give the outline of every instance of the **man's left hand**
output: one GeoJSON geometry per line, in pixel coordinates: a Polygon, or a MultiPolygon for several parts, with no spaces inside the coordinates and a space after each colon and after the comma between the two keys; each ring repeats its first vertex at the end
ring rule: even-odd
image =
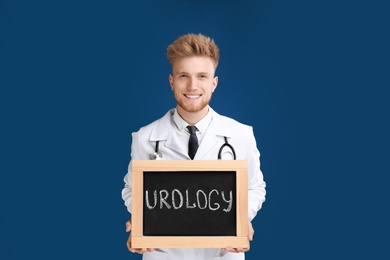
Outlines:
{"type": "MultiPolygon", "coordinates": [[[[246,252],[249,251],[250,248],[238,248],[226,247],[228,248],[223,248],[222,251],[224,251],[234,253],[246,252]]],[[[249,222],[248,227],[248,237],[249,241],[252,241],[253,239],[254,234],[254,230],[252,225],[251,222],[249,222]]]]}

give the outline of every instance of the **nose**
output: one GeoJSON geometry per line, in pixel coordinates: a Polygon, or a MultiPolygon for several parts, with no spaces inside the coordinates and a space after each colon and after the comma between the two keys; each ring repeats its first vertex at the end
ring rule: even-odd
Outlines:
{"type": "Polygon", "coordinates": [[[190,78],[188,82],[187,88],[190,90],[193,90],[198,88],[198,86],[197,82],[195,78],[190,78]]]}

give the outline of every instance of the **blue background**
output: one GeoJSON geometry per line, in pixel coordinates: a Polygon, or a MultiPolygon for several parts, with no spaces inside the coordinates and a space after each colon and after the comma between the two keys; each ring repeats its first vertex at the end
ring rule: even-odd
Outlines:
{"type": "Polygon", "coordinates": [[[253,126],[262,156],[262,167],[267,185],[267,200],[253,223],[256,233],[248,259],[388,259],[389,223],[388,161],[389,155],[389,94],[389,6],[383,1],[207,1],[203,0],[161,1],[100,1],[0,0],[0,111],[1,115],[0,230],[0,259],[141,259],[127,251],[125,225],[128,215],[120,196],[129,158],[132,132],[160,117],[175,104],[168,82],[170,67],[166,57],[166,47],[179,36],[189,32],[206,34],[214,38],[221,50],[221,59],[217,72],[219,83],[211,104],[216,111],[253,126]]]}

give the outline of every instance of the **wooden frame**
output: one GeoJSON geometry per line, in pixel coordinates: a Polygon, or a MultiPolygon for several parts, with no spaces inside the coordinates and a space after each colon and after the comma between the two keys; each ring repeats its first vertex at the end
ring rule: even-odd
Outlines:
{"type": "Polygon", "coordinates": [[[248,231],[248,177],[247,169],[248,171],[247,161],[241,160],[145,160],[132,160],[132,220],[131,243],[133,248],[224,248],[228,247],[239,248],[249,248],[248,231]],[[197,171],[234,171],[236,175],[236,236],[143,236],[143,203],[144,199],[143,182],[143,173],[148,171],[168,172],[179,171],[186,171],[190,172],[197,171]]]}

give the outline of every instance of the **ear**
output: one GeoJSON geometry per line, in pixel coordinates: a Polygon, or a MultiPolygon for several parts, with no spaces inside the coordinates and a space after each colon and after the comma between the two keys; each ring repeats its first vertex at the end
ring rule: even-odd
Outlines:
{"type": "Polygon", "coordinates": [[[169,74],[169,82],[172,90],[173,92],[173,78],[172,74],[169,74]]]}
{"type": "Polygon", "coordinates": [[[213,79],[213,83],[212,81],[213,87],[212,92],[214,92],[218,84],[218,78],[216,75],[213,79]]]}

